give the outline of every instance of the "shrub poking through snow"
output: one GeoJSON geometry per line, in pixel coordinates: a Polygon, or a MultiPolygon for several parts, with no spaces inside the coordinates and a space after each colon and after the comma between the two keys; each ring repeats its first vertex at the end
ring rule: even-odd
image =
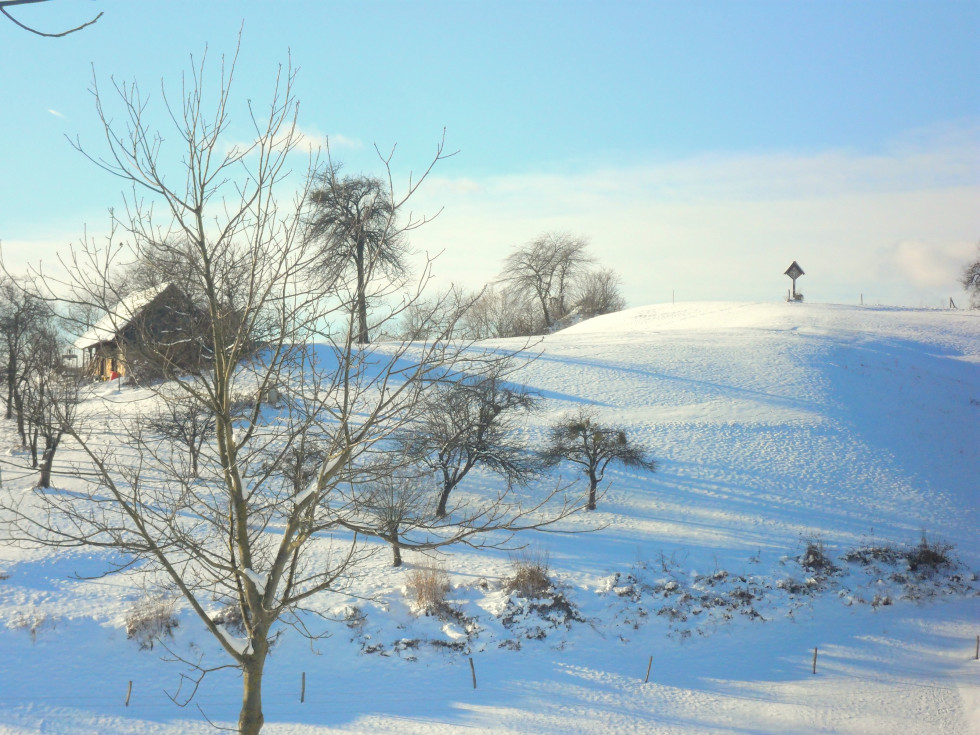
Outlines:
{"type": "Polygon", "coordinates": [[[521,638],[532,640],[543,640],[552,632],[561,628],[569,631],[573,622],[587,622],[572,603],[562,592],[549,588],[547,594],[534,598],[516,598],[512,596],[508,601],[500,618],[504,627],[521,638]]]}
{"type": "Polygon", "coordinates": [[[127,638],[137,642],[141,650],[152,650],[156,641],[160,640],[165,637],[172,637],[174,630],[178,627],[179,622],[175,614],[175,604],[173,600],[169,600],[159,597],[143,597],[135,604],[126,617],[126,626],[127,638]]]}
{"type": "Polygon", "coordinates": [[[826,575],[833,574],[840,570],[826,554],[822,542],[809,540],[803,553],[799,558],[799,562],[801,567],[806,570],[814,573],[826,575]]]}
{"type": "Polygon", "coordinates": [[[503,580],[502,587],[509,596],[500,617],[502,625],[520,638],[531,639],[544,639],[553,631],[560,628],[568,630],[573,622],[585,622],[585,618],[551,579],[549,557],[546,551],[524,549],[512,556],[510,561],[513,574],[503,580]]]}
{"type": "Polygon", "coordinates": [[[367,620],[367,616],[360,607],[351,605],[345,608],[343,612],[343,621],[347,627],[353,630],[358,631],[362,630],[367,620]]]}
{"type": "Polygon", "coordinates": [[[36,607],[32,607],[28,612],[18,612],[8,624],[11,629],[25,630],[30,634],[32,643],[36,643],[37,637],[41,630],[50,628],[54,628],[55,623],[53,618],[37,609],[36,607]]]}
{"type": "Polygon", "coordinates": [[[215,614],[211,618],[214,623],[223,626],[228,632],[240,637],[245,637],[246,631],[240,606],[232,604],[225,607],[220,610],[215,614]]]}
{"type": "Polygon", "coordinates": [[[888,565],[895,565],[906,555],[899,546],[884,544],[871,544],[850,550],[840,558],[844,561],[850,563],[857,563],[865,566],[869,566],[874,563],[880,563],[888,565]]]}
{"type": "Polygon", "coordinates": [[[524,598],[530,599],[543,597],[552,587],[552,582],[549,575],[549,554],[545,551],[536,551],[524,549],[514,554],[510,560],[513,574],[504,580],[504,587],[506,591],[524,598]]]}
{"type": "Polygon", "coordinates": [[[927,539],[925,533],[923,533],[919,544],[908,551],[906,557],[910,571],[924,573],[928,573],[944,567],[953,566],[953,561],[950,555],[951,545],[936,542],[930,543],[927,539]]]}
{"type": "Polygon", "coordinates": [[[416,613],[424,615],[437,615],[447,606],[446,598],[451,588],[448,575],[444,568],[437,566],[419,566],[409,571],[406,589],[416,613]]]}

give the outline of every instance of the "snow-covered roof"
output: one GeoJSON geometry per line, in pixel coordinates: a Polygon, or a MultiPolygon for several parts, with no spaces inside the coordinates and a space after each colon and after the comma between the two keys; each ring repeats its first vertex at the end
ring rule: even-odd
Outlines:
{"type": "Polygon", "coordinates": [[[150,304],[172,284],[168,282],[157,286],[131,293],[106,314],[91,328],[73,343],[74,349],[84,349],[113,339],[145,308],[150,304]]]}

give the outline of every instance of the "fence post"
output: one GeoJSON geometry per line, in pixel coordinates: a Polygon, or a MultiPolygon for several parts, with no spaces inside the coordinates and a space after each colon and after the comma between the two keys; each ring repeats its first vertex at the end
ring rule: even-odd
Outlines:
{"type": "Polygon", "coordinates": [[[817,647],[814,647],[813,660],[812,672],[815,676],[816,673],[817,659],[817,654],[818,650],[817,647]]]}
{"type": "Polygon", "coordinates": [[[127,690],[125,701],[125,706],[128,707],[129,705],[132,688],[132,680],[129,680],[127,690]]]}
{"type": "Polygon", "coordinates": [[[477,687],[477,682],[474,662],[472,657],[469,657],[469,662],[471,670],[473,688],[476,689],[477,687]]]}
{"type": "Polygon", "coordinates": [[[305,670],[301,675],[301,690],[300,701],[302,704],[305,700],[306,676],[305,670]]]}
{"type": "Polygon", "coordinates": [[[652,666],[653,657],[652,654],[649,658],[648,665],[645,678],[643,683],[648,683],[650,673],[652,666]]]}

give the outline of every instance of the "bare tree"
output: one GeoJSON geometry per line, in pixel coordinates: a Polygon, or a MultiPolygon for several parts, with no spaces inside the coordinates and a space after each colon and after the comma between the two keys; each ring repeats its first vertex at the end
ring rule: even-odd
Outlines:
{"type": "Polygon", "coordinates": [[[612,462],[653,472],[656,468],[656,462],[647,458],[646,453],[631,441],[622,427],[605,425],[599,422],[595,410],[591,408],[582,408],[576,412],[563,416],[550,427],[549,441],[541,455],[547,465],[554,466],[563,461],[569,461],[580,466],[589,479],[589,497],[586,509],[595,510],[597,487],[602,480],[607,466],[612,462]]]}
{"type": "Polygon", "coordinates": [[[504,478],[507,483],[526,484],[537,473],[539,462],[516,433],[520,417],[535,409],[537,399],[523,386],[508,384],[506,378],[515,367],[502,360],[491,365],[486,374],[439,380],[421,401],[419,418],[411,424],[401,439],[406,455],[433,471],[439,478],[440,489],[436,516],[441,519],[447,515],[449,497],[452,491],[475,466],[480,465],[504,478]]]}
{"type": "Polygon", "coordinates": [[[61,372],[58,336],[51,330],[44,328],[30,334],[23,354],[24,371],[18,382],[18,403],[25,434],[22,440],[30,450],[32,466],[38,468],[41,449],[42,427],[47,422],[50,406],[49,394],[53,383],[52,376],[61,372]]]}
{"type": "Polygon", "coordinates": [[[980,308],[980,245],[978,249],[977,257],[971,262],[966,265],[963,270],[960,281],[963,287],[970,294],[971,308],[980,308]]]}
{"type": "Polygon", "coordinates": [[[395,456],[394,460],[385,460],[376,468],[373,478],[361,477],[362,489],[353,493],[360,498],[360,503],[366,516],[376,523],[376,535],[384,540],[391,546],[393,556],[392,567],[402,566],[402,546],[404,539],[417,530],[432,531],[436,526],[433,495],[431,491],[432,478],[420,473],[407,462],[395,456]]]}
{"type": "Polygon", "coordinates": [[[410,337],[415,338],[421,335],[426,338],[447,334],[459,334],[461,330],[461,319],[476,297],[464,295],[460,289],[453,285],[444,292],[433,297],[419,300],[407,305],[403,312],[398,336],[405,338],[410,337]]]}
{"type": "Polygon", "coordinates": [[[42,32],[16,19],[8,12],[8,8],[18,6],[36,4],[43,2],[47,2],[49,0],[0,0],[0,12],[9,20],[21,28],[37,35],[44,37],[63,37],[80,30],[93,24],[99,20],[102,16],[104,12],[99,12],[96,16],[89,21],[80,25],[64,31],[54,33],[42,32]]]}
{"type": "Polygon", "coordinates": [[[40,472],[36,487],[42,489],[50,488],[55,457],[64,436],[71,432],[71,428],[76,422],[77,409],[80,403],[79,376],[77,372],[63,369],[60,363],[60,346],[54,335],[49,335],[46,358],[32,365],[25,384],[24,397],[25,413],[29,427],[30,441],[34,466],[39,466],[40,472]],[[41,438],[44,443],[39,465],[37,459],[41,438]]]}
{"type": "Polygon", "coordinates": [[[460,319],[462,333],[469,338],[478,340],[519,336],[526,337],[540,332],[539,325],[540,321],[534,317],[534,304],[523,294],[510,288],[497,288],[489,284],[475,297],[470,298],[466,309],[460,319]]]}
{"type": "Polygon", "coordinates": [[[387,182],[377,177],[340,175],[340,165],[330,163],[317,174],[315,188],[309,193],[310,211],[307,237],[319,244],[320,248],[318,267],[330,283],[334,283],[346,272],[353,271],[352,309],[357,315],[357,344],[368,344],[370,340],[368,320],[369,285],[373,278],[381,276],[388,282],[402,278],[407,274],[407,255],[406,226],[399,227],[396,218],[398,208],[387,182]]]}
{"type": "MultiPolygon", "coordinates": [[[[108,153],[90,159],[132,187],[123,211],[115,213],[105,247],[85,238],[64,260],[67,282],[35,277],[47,296],[110,313],[118,299],[109,276],[117,262],[135,262],[174,243],[189,242],[197,293],[204,294],[207,355],[194,375],[145,386],[149,403],[167,399],[168,391],[180,390],[214,420],[214,432],[204,440],[200,477],[187,478],[184,440],[146,429],[132,402],[113,402],[93,393],[85,424],[66,429],[87,458],[97,481],[69,496],[38,491],[29,499],[4,487],[0,492],[9,537],[51,545],[104,547],[123,557],[126,567],[164,576],[231,661],[217,666],[194,660],[197,684],[208,671],[229,666],[242,670],[243,696],[238,723],[240,733],[257,734],[263,725],[262,678],[272,639],[285,623],[304,630],[313,596],[338,589],[376,547],[361,540],[386,534],[365,506],[366,483],[358,481],[413,419],[427,391],[448,372],[479,371],[499,357],[473,353],[441,336],[375,346],[358,345],[357,315],[336,298],[337,284],[310,274],[323,253],[307,236],[305,209],[310,180],[287,179],[298,143],[293,69],[281,69],[268,108],[248,107],[255,138],[249,143],[227,147],[235,62],[222,63],[220,79],[212,84],[204,61],[194,67],[175,104],[164,101],[162,115],[176,126],[165,135],[152,128],[153,105],[136,84],[115,84],[115,106],[95,83],[94,100],[106,134],[108,153]],[[239,610],[245,635],[238,635],[216,620],[208,608],[216,601],[239,610]],[[283,395],[277,408],[262,402],[274,388],[283,395]],[[111,444],[104,440],[107,426],[125,439],[111,444]],[[298,192],[290,203],[276,196],[289,189],[298,192]],[[330,554],[327,535],[344,545],[330,554]]],[[[557,488],[540,491],[530,502],[504,491],[460,511],[438,528],[421,527],[414,536],[399,528],[398,548],[430,549],[456,543],[483,544],[512,532],[548,525],[576,509],[557,488]]],[[[412,178],[397,196],[391,184],[385,197],[395,220],[426,175],[412,178]]],[[[178,376],[168,348],[149,344],[143,355],[157,358],[163,377],[178,376]]],[[[428,274],[427,267],[402,307],[418,299],[428,274]]],[[[406,214],[403,229],[420,223],[406,214]]],[[[443,156],[440,142],[431,165],[443,156]]]]}
{"type": "Polygon", "coordinates": [[[22,443],[26,443],[25,422],[22,389],[34,357],[31,353],[39,344],[38,338],[49,326],[52,315],[49,305],[31,291],[27,284],[4,273],[0,278],[0,329],[5,356],[4,373],[6,388],[6,419],[16,418],[18,431],[22,443]]]}
{"type": "Polygon", "coordinates": [[[527,244],[518,248],[505,259],[502,277],[518,293],[530,296],[537,300],[541,310],[545,330],[550,329],[556,320],[560,319],[568,313],[571,291],[574,280],[594,259],[588,254],[586,239],[565,233],[553,232],[544,234],[527,244]]]}
{"type": "Polygon", "coordinates": [[[575,285],[574,292],[574,298],[577,310],[585,319],[622,310],[626,307],[626,302],[619,290],[621,280],[618,274],[610,269],[598,269],[589,271],[583,274],[575,285]]]}
{"type": "Polygon", "coordinates": [[[193,254],[193,245],[186,240],[178,237],[168,242],[159,243],[147,242],[142,249],[142,260],[121,264],[111,275],[113,289],[116,293],[125,294],[163,286],[173,282],[195,303],[204,304],[205,294],[194,292],[199,286],[199,280],[194,272],[196,259],[193,254]]]}
{"type": "Polygon", "coordinates": [[[191,477],[199,477],[201,470],[201,461],[205,446],[213,438],[215,430],[215,418],[206,405],[202,404],[193,396],[180,389],[162,389],[160,396],[163,400],[157,402],[152,413],[141,423],[148,431],[157,435],[166,442],[185,449],[188,460],[188,472],[191,477]]]}

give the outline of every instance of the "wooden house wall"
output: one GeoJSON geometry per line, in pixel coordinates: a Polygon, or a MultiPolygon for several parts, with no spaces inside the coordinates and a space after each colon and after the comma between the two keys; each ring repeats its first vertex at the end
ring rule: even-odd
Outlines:
{"type": "Polygon", "coordinates": [[[103,342],[91,348],[86,370],[94,377],[107,381],[114,370],[123,376],[129,375],[137,379],[150,379],[197,367],[201,359],[201,338],[205,321],[177,287],[169,287],[143,309],[110,341],[103,342]]]}

